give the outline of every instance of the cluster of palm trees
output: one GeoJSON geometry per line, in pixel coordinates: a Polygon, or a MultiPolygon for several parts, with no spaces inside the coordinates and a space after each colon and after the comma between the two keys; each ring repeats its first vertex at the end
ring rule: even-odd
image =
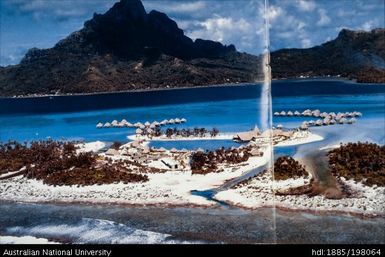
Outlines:
{"type": "Polygon", "coordinates": [[[333,150],[329,151],[328,155],[329,159],[329,166],[332,173],[339,177],[344,177],[347,179],[353,178],[355,181],[363,183],[370,186],[374,185],[381,186],[385,186],[385,146],[380,146],[376,144],[367,142],[365,143],[360,142],[356,143],[350,143],[343,145],[333,150]]]}
{"type": "Polygon", "coordinates": [[[134,182],[147,181],[149,177],[142,175],[133,173],[124,167],[123,163],[118,162],[112,164],[107,162],[99,161],[97,154],[89,152],[77,154],[75,144],[71,142],[59,142],[51,140],[45,141],[36,141],[29,144],[22,144],[15,142],[9,142],[4,144],[0,144],[0,172],[3,176],[0,179],[6,179],[18,175],[23,175],[28,178],[42,180],[44,183],[52,185],[86,185],[101,184],[119,182],[134,182]]]}
{"type": "Polygon", "coordinates": [[[191,137],[191,136],[198,137],[206,137],[207,133],[208,135],[209,133],[210,137],[215,137],[219,134],[219,130],[216,128],[211,129],[213,130],[208,130],[205,128],[192,128],[194,129],[186,128],[181,129],[175,128],[168,128],[165,130],[161,130],[161,128],[155,128],[152,133],[151,136],[159,137],[163,135],[165,135],[169,138],[174,137],[172,136],[191,137]]]}
{"type": "Polygon", "coordinates": [[[277,159],[274,164],[274,178],[277,180],[285,180],[291,178],[296,178],[304,176],[308,176],[308,174],[303,165],[302,165],[297,161],[291,157],[286,156],[282,156],[278,158],[277,159]]]}
{"type": "Polygon", "coordinates": [[[222,147],[213,151],[207,151],[205,152],[201,151],[197,151],[192,154],[190,164],[193,174],[206,174],[212,172],[219,172],[217,164],[220,163],[235,164],[245,162],[249,159],[250,155],[251,147],[235,148],[226,148],[222,147]]]}

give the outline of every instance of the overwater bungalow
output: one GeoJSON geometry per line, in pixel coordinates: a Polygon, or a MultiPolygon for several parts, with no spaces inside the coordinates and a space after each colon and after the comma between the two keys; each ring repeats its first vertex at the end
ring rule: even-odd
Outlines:
{"type": "Polygon", "coordinates": [[[280,113],[278,112],[274,112],[274,116],[280,116],[280,113]]]}
{"type": "Polygon", "coordinates": [[[298,111],[295,111],[294,114],[296,116],[300,116],[302,114],[298,111]]]}
{"type": "Polygon", "coordinates": [[[330,125],[330,119],[329,118],[325,118],[324,120],[323,118],[323,123],[322,121],[323,125],[328,126],[326,125],[330,125]]]}
{"type": "Polygon", "coordinates": [[[339,124],[343,124],[347,122],[347,119],[345,117],[341,118],[338,122],[339,124]]]}
{"type": "Polygon", "coordinates": [[[105,128],[110,128],[111,126],[112,125],[108,122],[107,121],[104,125],[105,128]]]}
{"type": "Polygon", "coordinates": [[[281,111],[280,114],[282,116],[286,116],[286,112],[285,111],[281,111]]]}
{"type": "Polygon", "coordinates": [[[176,124],[180,124],[181,122],[182,121],[178,118],[176,118],[175,121],[176,124]]]}
{"type": "Polygon", "coordinates": [[[308,130],[308,125],[303,123],[303,124],[300,125],[299,129],[302,130],[308,130]]]}
{"type": "Polygon", "coordinates": [[[315,121],[313,120],[311,120],[307,123],[311,126],[314,126],[315,125],[315,121]]]}
{"type": "Polygon", "coordinates": [[[137,128],[135,132],[137,136],[138,135],[142,135],[143,131],[141,128],[137,128]]]}
{"type": "Polygon", "coordinates": [[[139,126],[144,125],[140,122],[137,122],[133,125],[136,127],[141,127],[139,126]]]}
{"type": "Polygon", "coordinates": [[[309,109],[308,109],[302,112],[303,117],[304,116],[312,116],[311,110],[309,109]]]}
{"type": "Polygon", "coordinates": [[[353,117],[361,117],[362,115],[362,113],[360,112],[354,111],[353,113],[353,117]]]}
{"type": "Polygon", "coordinates": [[[162,125],[166,125],[169,124],[169,121],[166,119],[165,119],[159,123],[162,125]]]}
{"type": "Polygon", "coordinates": [[[182,118],[181,121],[182,123],[186,123],[188,121],[184,118],[182,118]]]}
{"type": "Polygon", "coordinates": [[[102,128],[103,127],[103,123],[98,123],[96,126],[96,128],[102,128]]]}
{"type": "Polygon", "coordinates": [[[175,124],[175,120],[174,119],[170,119],[169,121],[168,119],[168,124],[175,124]]]}
{"type": "Polygon", "coordinates": [[[352,124],[356,122],[356,119],[354,118],[352,118],[347,121],[348,124],[352,124]]]}
{"type": "Polygon", "coordinates": [[[320,119],[316,121],[315,124],[317,126],[322,126],[323,124],[323,120],[320,119]]]}
{"type": "Polygon", "coordinates": [[[147,121],[143,124],[147,127],[148,127],[152,124],[148,121],[147,121]]]}
{"type": "Polygon", "coordinates": [[[312,113],[312,116],[317,117],[321,116],[320,115],[320,110],[316,109],[317,110],[314,110],[310,113],[312,113]]]}
{"type": "Polygon", "coordinates": [[[335,118],[337,121],[343,118],[344,118],[344,114],[338,113],[337,114],[335,118]]]}
{"type": "Polygon", "coordinates": [[[292,111],[288,111],[287,114],[287,116],[293,116],[294,115],[292,111]]]}
{"type": "Polygon", "coordinates": [[[149,127],[149,128],[154,129],[156,128],[156,125],[153,123],[151,123],[149,127]]]}
{"type": "Polygon", "coordinates": [[[325,112],[322,112],[320,115],[320,117],[325,118],[329,116],[329,114],[325,112]]]}
{"type": "Polygon", "coordinates": [[[128,122],[124,125],[127,127],[133,127],[134,125],[132,123],[128,122]]]}
{"type": "Polygon", "coordinates": [[[111,123],[112,126],[116,126],[120,123],[116,120],[113,120],[111,123]]]}
{"type": "Polygon", "coordinates": [[[142,124],[138,127],[143,130],[143,128],[144,130],[146,126],[143,124],[142,124]]]}

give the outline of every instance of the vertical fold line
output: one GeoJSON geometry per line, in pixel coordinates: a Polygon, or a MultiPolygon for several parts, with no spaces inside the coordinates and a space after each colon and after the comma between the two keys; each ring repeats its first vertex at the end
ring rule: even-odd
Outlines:
{"type": "Polygon", "coordinates": [[[275,178],[274,175],[274,159],[273,126],[272,103],[271,67],[270,64],[270,40],[269,31],[270,27],[269,20],[269,0],[265,0],[264,5],[264,39],[263,66],[264,77],[263,90],[263,96],[261,96],[267,100],[262,100],[262,104],[267,104],[267,108],[262,108],[263,111],[267,112],[261,117],[266,117],[265,121],[266,123],[266,127],[269,131],[269,138],[268,142],[270,158],[269,156],[269,167],[271,175],[271,191],[273,200],[272,209],[272,213],[273,217],[272,221],[273,239],[273,243],[277,244],[276,218],[275,190],[274,185],[275,178]]]}

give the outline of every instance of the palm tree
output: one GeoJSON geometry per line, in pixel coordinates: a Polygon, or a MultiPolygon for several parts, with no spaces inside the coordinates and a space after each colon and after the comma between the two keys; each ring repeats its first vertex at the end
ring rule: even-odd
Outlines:
{"type": "Polygon", "coordinates": [[[208,131],[204,128],[201,128],[200,127],[199,132],[200,137],[204,137],[207,132],[208,131]]]}
{"type": "Polygon", "coordinates": [[[215,137],[219,134],[219,130],[218,129],[214,127],[210,133],[211,137],[215,137]]]}
{"type": "Polygon", "coordinates": [[[170,128],[169,127],[166,131],[166,135],[168,138],[172,138],[170,137],[174,134],[174,130],[170,128]]]}
{"type": "Polygon", "coordinates": [[[197,128],[194,128],[194,132],[193,132],[195,137],[197,137],[199,134],[199,130],[200,132],[199,128],[195,127],[197,128]]]}

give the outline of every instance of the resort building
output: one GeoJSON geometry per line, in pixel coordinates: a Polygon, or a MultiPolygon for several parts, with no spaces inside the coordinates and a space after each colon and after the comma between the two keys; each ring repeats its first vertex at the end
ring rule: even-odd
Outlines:
{"type": "Polygon", "coordinates": [[[237,142],[247,142],[252,141],[259,137],[261,134],[258,128],[256,128],[253,130],[245,132],[241,132],[235,135],[234,134],[233,140],[237,142]]]}

